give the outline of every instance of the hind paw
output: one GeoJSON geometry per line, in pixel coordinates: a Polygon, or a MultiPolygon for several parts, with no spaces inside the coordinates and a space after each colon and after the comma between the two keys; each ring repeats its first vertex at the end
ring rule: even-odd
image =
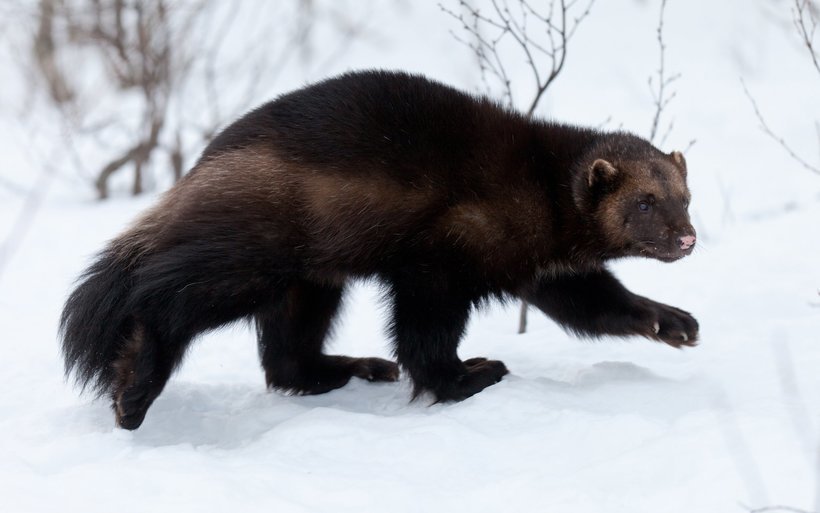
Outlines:
{"type": "Polygon", "coordinates": [[[434,391],[437,402],[461,401],[478,393],[486,388],[499,382],[509,372],[504,363],[500,361],[479,357],[469,359],[463,362],[467,372],[457,377],[455,381],[434,391]]]}
{"type": "Polygon", "coordinates": [[[379,358],[371,357],[369,358],[354,358],[354,365],[353,376],[373,382],[393,382],[398,380],[400,373],[398,365],[394,362],[379,358]]]}
{"type": "Polygon", "coordinates": [[[321,357],[307,363],[302,363],[291,361],[281,361],[276,363],[274,367],[266,369],[266,378],[269,387],[304,395],[313,395],[325,393],[343,386],[348,383],[351,377],[358,377],[372,382],[385,381],[397,381],[399,377],[399,367],[393,362],[379,358],[358,358],[335,355],[321,355],[321,357]]]}

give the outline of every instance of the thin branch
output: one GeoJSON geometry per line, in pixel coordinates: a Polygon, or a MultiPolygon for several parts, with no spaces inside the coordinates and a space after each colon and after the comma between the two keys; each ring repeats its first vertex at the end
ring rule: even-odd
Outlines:
{"type": "Polygon", "coordinates": [[[561,72],[566,61],[568,44],[583,20],[588,16],[596,0],[590,0],[576,15],[571,15],[578,0],[559,0],[557,9],[555,0],[551,0],[547,14],[540,13],[525,0],[515,1],[516,9],[511,8],[509,0],[491,0],[490,14],[486,14],[465,0],[458,0],[462,13],[457,13],[439,3],[440,10],[459,22],[462,31],[469,35],[469,42],[453,33],[455,39],[469,48],[477,56],[483,84],[490,91],[488,76],[500,83],[505,101],[511,107],[514,103],[511,79],[507,71],[507,63],[501,54],[501,49],[508,41],[521,55],[534,82],[534,92],[526,107],[526,115],[532,115],[546,92],[561,72]]]}
{"type": "Polygon", "coordinates": [[[470,49],[477,58],[482,80],[488,90],[490,89],[487,77],[492,75],[502,86],[505,103],[512,108],[513,100],[511,86],[511,82],[507,74],[504,62],[499,54],[499,44],[506,34],[505,27],[492,19],[485,17],[476,9],[471,6],[464,0],[460,0],[459,5],[471,19],[468,21],[463,14],[458,14],[439,4],[441,10],[455,19],[461,24],[461,29],[469,35],[473,42],[468,42],[452,32],[451,33],[456,40],[470,49]],[[481,31],[484,26],[502,31],[494,38],[489,38],[481,31]]]}
{"type": "Polygon", "coordinates": [[[138,145],[126,151],[123,155],[114,159],[103,167],[99,173],[95,181],[95,185],[99,199],[106,199],[108,196],[108,179],[117,171],[129,163],[135,161],[136,157],[141,151],[141,144],[138,145]]]}
{"type": "Polygon", "coordinates": [[[809,163],[798,155],[786,142],[783,137],[779,136],[769,127],[760,111],[756,101],[748,90],[744,80],[740,79],[745,94],[751,103],[762,130],[766,134],[780,145],[794,160],[813,173],[820,174],[820,168],[809,163]]]}
{"type": "Polygon", "coordinates": [[[820,56],[814,45],[814,36],[818,26],[816,7],[811,4],[809,0],[794,0],[793,15],[793,21],[798,32],[811,57],[814,66],[818,73],[820,73],[820,56]]]}
{"type": "MultiPolygon", "coordinates": [[[[680,72],[667,77],[666,70],[666,46],[663,35],[664,25],[664,18],[667,0],[662,0],[661,5],[658,25],[656,31],[656,36],[660,52],[660,59],[656,83],[650,75],[648,83],[655,107],[655,112],[652,121],[649,139],[651,142],[655,142],[659,127],[660,121],[664,111],[669,104],[676,96],[677,92],[675,90],[668,94],[668,88],[681,77],[680,72]]],[[[669,124],[661,140],[660,144],[662,146],[671,131],[675,120],[669,122],[669,124]]]]}
{"type": "MultiPolygon", "coordinates": [[[[561,0],[561,29],[557,32],[561,40],[559,45],[553,47],[558,51],[560,56],[557,60],[553,59],[553,65],[550,74],[544,83],[540,85],[527,113],[529,115],[533,114],[542,96],[563,69],[566,60],[567,50],[567,45],[569,41],[575,33],[579,25],[589,14],[595,0],[590,0],[585,10],[579,16],[575,18],[571,27],[567,28],[566,17],[569,8],[565,2],[561,0]]],[[[574,1],[569,5],[574,5],[574,1]]]]}
{"type": "Polygon", "coordinates": [[[518,334],[526,333],[528,321],[528,316],[527,314],[529,305],[526,300],[522,300],[521,302],[519,314],[519,323],[518,334]]]}

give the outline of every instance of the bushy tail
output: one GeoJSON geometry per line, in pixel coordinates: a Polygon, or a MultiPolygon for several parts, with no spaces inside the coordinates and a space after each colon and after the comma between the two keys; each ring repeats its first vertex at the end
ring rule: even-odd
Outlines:
{"type": "Polygon", "coordinates": [[[99,395],[111,393],[114,381],[114,370],[112,365],[120,356],[129,335],[130,316],[126,306],[131,283],[131,274],[127,260],[122,258],[112,246],[101,253],[95,263],[81,276],[79,284],[67,300],[62,313],[60,324],[60,334],[65,363],[66,375],[73,375],[84,390],[91,388],[99,395]]]}

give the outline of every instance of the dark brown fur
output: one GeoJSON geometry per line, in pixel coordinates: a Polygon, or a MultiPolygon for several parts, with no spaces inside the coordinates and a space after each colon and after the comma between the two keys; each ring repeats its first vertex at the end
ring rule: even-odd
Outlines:
{"type": "Polygon", "coordinates": [[[77,368],[80,379],[113,396],[119,425],[135,429],[198,333],[250,316],[258,327],[260,355],[268,386],[300,393],[321,393],[343,385],[353,376],[374,380],[397,380],[397,365],[384,360],[323,355],[322,349],[350,279],[374,277],[385,284],[392,302],[391,332],[398,362],[410,373],[417,394],[430,390],[437,400],[461,400],[500,380],[507,371],[501,362],[478,358],[461,361],[455,353],[472,308],[491,298],[524,297],[568,329],[585,336],[641,334],[677,346],[695,343],[698,324],[686,312],[631,294],[604,268],[607,259],[642,255],[670,261],[685,256],[680,237],[695,237],[687,215],[686,165],[681,154],[664,154],[639,137],[533,120],[426,79],[401,73],[366,72],[349,74],[291,93],[263,106],[231,125],[211,143],[194,169],[103,253],[66,305],[62,326],[67,368],[77,368]],[[107,318],[110,325],[87,328],[107,318]]]}

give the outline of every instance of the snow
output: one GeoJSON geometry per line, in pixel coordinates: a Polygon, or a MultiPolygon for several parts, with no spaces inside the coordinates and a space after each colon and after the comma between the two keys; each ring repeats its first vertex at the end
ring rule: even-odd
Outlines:
{"type": "MultiPolygon", "coordinates": [[[[773,126],[807,156],[817,151],[812,122],[820,112],[819,85],[799,44],[791,36],[785,2],[766,8],[735,0],[717,3],[670,1],[667,19],[670,67],[683,73],[670,112],[676,120],[667,150],[698,140],[687,155],[694,198],[692,209],[700,241],[694,255],[672,265],[636,259],[613,264],[616,274],[634,291],[693,312],[701,324],[702,343],[683,351],[640,339],[575,340],[542,315],[531,311],[529,333],[516,336],[517,307],[496,305],[474,315],[459,354],[501,359],[512,372],[504,380],[462,403],[430,406],[424,400],[410,403],[410,382],[372,384],[355,379],[342,389],[321,396],[295,397],[266,391],[251,330],[241,323],[202,337],[135,433],[115,429],[109,404],[80,395],[64,379],[55,331],[60,309],[73,281],[100,247],[156,198],[119,198],[100,204],[85,200],[74,181],[58,177],[0,279],[0,495],[4,512],[278,511],[391,511],[730,512],[779,503],[814,511],[819,507],[818,442],[820,435],[820,236],[820,178],[801,168],[760,131],[738,79],[742,75],[773,126]]],[[[566,71],[542,111],[560,119],[596,125],[612,115],[612,125],[646,133],[652,113],[645,79],[656,67],[654,36],[657,5],[624,0],[600,3],[580,32],[566,71]]],[[[393,9],[376,1],[380,32],[391,44],[357,45],[346,59],[325,71],[377,66],[418,70],[468,89],[478,84],[469,55],[449,39],[450,22],[431,4],[393,9]]],[[[362,284],[352,290],[330,350],[335,353],[389,357],[377,286],[362,284]]],[[[21,185],[35,182],[38,172],[7,108],[0,126],[4,162],[0,174],[21,185]]],[[[0,240],[8,234],[23,200],[0,187],[0,240]]]]}

